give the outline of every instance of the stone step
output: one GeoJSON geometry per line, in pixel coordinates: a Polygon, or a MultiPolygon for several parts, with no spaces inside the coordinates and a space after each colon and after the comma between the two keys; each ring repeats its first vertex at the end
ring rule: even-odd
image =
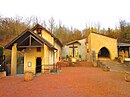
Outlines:
{"type": "Polygon", "coordinates": [[[120,63],[116,61],[110,60],[99,60],[99,62],[102,62],[100,63],[110,68],[110,71],[115,71],[126,72],[130,72],[130,67],[124,64],[120,63]]]}

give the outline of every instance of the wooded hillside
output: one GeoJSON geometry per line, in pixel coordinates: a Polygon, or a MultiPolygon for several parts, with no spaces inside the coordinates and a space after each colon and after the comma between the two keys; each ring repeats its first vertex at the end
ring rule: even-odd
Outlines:
{"type": "Polygon", "coordinates": [[[36,17],[25,18],[17,16],[18,17],[12,18],[4,17],[0,16],[0,44],[4,46],[7,43],[15,37],[24,31],[25,29],[30,28],[36,24],[38,23],[40,24],[52,33],[64,44],[71,41],[86,38],[89,34],[91,32],[96,32],[110,37],[117,38],[118,40],[118,42],[125,42],[130,43],[130,24],[128,23],[124,20],[119,21],[119,27],[118,27],[114,29],[109,28],[107,29],[100,29],[100,26],[102,25],[95,26],[90,28],[89,26],[85,27],[82,31],[78,29],[71,27],[72,28],[67,27],[60,22],[58,23],[60,24],[56,24],[54,18],[50,18],[47,22],[45,21],[41,21],[36,17]]]}

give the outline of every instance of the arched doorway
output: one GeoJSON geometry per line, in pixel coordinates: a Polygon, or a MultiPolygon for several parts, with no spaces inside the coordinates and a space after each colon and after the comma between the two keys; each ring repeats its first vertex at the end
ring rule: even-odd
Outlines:
{"type": "Polygon", "coordinates": [[[110,54],[107,48],[106,47],[102,47],[104,48],[101,48],[98,54],[98,58],[110,58],[110,54]]]}

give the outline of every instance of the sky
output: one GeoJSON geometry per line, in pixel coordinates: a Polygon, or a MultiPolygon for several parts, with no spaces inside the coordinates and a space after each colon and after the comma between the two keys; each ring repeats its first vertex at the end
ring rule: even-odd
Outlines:
{"type": "Polygon", "coordinates": [[[87,26],[95,26],[96,24],[100,24],[101,26],[101,28],[106,28],[111,27],[109,28],[114,28],[119,26],[119,20],[125,20],[128,22],[130,22],[130,1],[128,0],[0,0],[0,14],[4,17],[12,17],[19,16],[26,17],[37,16],[40,20],[44,20],[47,22],[52,16],[55,20],[56,24],[58,24],[60,20],[64,25],[82,30],[87,26]]]}

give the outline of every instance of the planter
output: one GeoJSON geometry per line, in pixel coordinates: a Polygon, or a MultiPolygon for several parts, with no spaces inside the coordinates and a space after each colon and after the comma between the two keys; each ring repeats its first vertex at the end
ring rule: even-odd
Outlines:
{"type": "Polygon", "coordinates": [[[25,81],[29,81],[33,80],[33,72],[29,71],[26,71],[24,75],[24,79],[25,81]]]}
{"type": "Polygon", "coordinates": [[[2,71],[1,73],[0,71],[0,78],[5,78],[6,76],[6,71],[2,71]]]}

